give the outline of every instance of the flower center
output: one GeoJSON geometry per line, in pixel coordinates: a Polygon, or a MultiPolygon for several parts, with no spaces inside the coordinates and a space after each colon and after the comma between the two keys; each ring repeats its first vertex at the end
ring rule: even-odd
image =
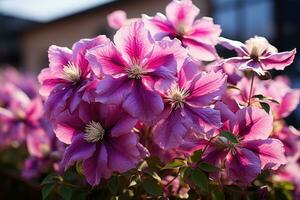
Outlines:
{"type": "Polygon", "coordinates": [[[185,99],[189,96],[189,92],[188,89],[182,88],[181,88],[177,85],[171,88],[168,93],[168,98],[167,98],[170,103],[171,107],[175,109],[179,108],[183,108],[184,107],[185,99]]]}
{"type": "Polygon", "coordinates": [[[88,142],[93,143],[91,142],[96,142],[100,140],[103,140],[105,132],[104,128],[102,126],[99,122],[91,121],[85,126],[85,130],[84,139],[88,142]]]}
{"type": "Polygon", "coordinates": [[[145,73],[140,65],[135,64],[131,67],[129,69],[128,67],[126,71],[128,74],[128,78],[135,79],[141,79],[142,77],[145,73]]]}
{"type": "Polygon", "coordinates": [[[81,77],[81,72],[79,67],[73,63],[71,62],[68,63],[68,64],[64,66],[63,70],[64,74],[64,78],[69,81],[75,83],[79,82],[81,77]]]}
{"type": "Polygon", "coordinates": [[[268,49],[269,45],[269,44],[264,38],[255,36],[257,37],[251,38],[250,39],[246,41],[246,47],[249,53],[251,58],[255,60],[259,60],[259,57],[263,55],[264,52],[268,49]]]}

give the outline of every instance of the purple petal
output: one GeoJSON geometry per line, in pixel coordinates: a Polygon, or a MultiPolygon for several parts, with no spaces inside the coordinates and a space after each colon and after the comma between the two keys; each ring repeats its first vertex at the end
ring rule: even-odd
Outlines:
{"type": "Polygon", "coordinates": [[[71,55],[72,53],[70,49],[53,45],[49,47],[48,55],[49,59],[49,67],[53,73],[57,73],[62,71],[64,65],[67,65],[68,63],[71,59],[71,55]]]}
{"type": "Polygon", "coordinates": [[[101,180],[101,178],[108,178],[112,175],[112,171],[108,166],[108,153],[104,144],[101,144],[91,157],[83,161],[83,173],[86,177],[87,181],[90,185],[95,186],[99,184],[101,180]]]}
{"type": "Polygon", "coordinates": [[[282,142],[280,140],[269,138],[270,139],[261,140],[257,140],[247,141],[242,143],[243,147],[249,149],[253,152],[257,154],[259,156],[261,163],[261,169],[270,169],[277,170],[281,165],[286,164],[286,159],[284,153],[284,146],[282,142]]]}
{"type": "Polygon", "coordinates": [[[103,80],[99,81],[96,92],[97,93],[96,100],[98,102],[110,104],[115,104],[120,105],[128,96],[132,90],[132,81],[131,81],[125,76],[117,78],[114,78],[110,76],[106,76],[103,80]]]}
{"type": "Polygon", "coordinates": [[[181,108],[176,110],[167,110],[164,112],[169,112],[169,116],[166,118],[160,120],[153,128],[153,138],[155,143],[159,145],[162,149],[169,149],[174,148],[180,146],[183,141],[184,136],[185,136],[190,128],[192,128],[188,126],[194,123],[187,116],[183,116],[181,108]]]}
{"type": "Polygon", "coordinates": [[[150,122],[156,118],[163,110],[164,106],[161,96],[157,93],[148,89],[140,82],[136,82],[131,92],[127,98],[123,103],[123,108],[132,116],[140,119],[145,122],[150,122]]]}
{"type": "Polygon", "coordinates": [[[227,174],[230,179],[243,185],[248,185],[258,176],[261,171],[261,166],[260,161],[258,156],[256,155],[251,151],[244,148],[240,148],[238,149],[237,149],[235,154],[229,153],[231,154],[228,154],[226,159],[225,166],[227,173],[227,174]]]}
{"type": "Polygon", "coordinates": [[[124,134],[127,134],[131,132],[134,127],[137,123],[138,120],[129,116],[124,115],[115,125],[111,130],[111,136],[114,137],[118,137],[124,134]]]}
{"type": "Polygon", "coordinates": [[[72,139],[72,143],[66,149],[63,156],[62,163],[61,163],[65,170],[69,168],[71,166],[75,164],[75,162],[85,160],[91,157],[95,151],[97,149],[96,148],[95,144],[91,143],[86,143],[88,142],[84,140],[83,134],[78,134],[72,139]]]}

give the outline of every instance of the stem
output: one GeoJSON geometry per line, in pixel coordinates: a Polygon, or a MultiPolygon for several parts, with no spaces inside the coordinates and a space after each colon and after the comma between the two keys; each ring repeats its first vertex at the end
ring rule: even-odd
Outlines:
{"type": "Polygon", "coordinates": [[[251,103],[252,91],[253,93],[252,89],[253,91],[254,79],[254,74],[252,71],[251,84],[249,94],[248,101],[248,105],[249,107],[251,103]]]}

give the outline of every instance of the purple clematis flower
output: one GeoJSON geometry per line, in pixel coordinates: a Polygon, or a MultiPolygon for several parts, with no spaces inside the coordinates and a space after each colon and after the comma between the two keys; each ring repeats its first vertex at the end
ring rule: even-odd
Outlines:
{"type": "Polygon", "coordinates": [[[198,60],[206,61],[210,61],[215,60],[218,56],[216,51],[215,46],[218,42],[218,37],[220,36],[221,30],[220,26],[213,23],[213,19],[208,17],[204,17],[195,21],[195,17],[199,14],[199,9],[193,4],[191,0],[173,0],[166,8],[166,16],[160,13],[153,17],[150,17],[146,15],[143,15],[143,19],[147,27],[151,32],[155,39],[160,40],[167,35],[171,38],[178,38],[182,43],[188,50],[190,55],[194,58],[198,60]]]}
{"type": "Polygon", "coordinates": [[[238,142],[237,144],[230,141],[223,136],[216,138],[208,149],[204,159],[209,162],[217,166],[221,166],[222,161],[225,160],[225,167],[227,175],[229,179],[242,185],[247,185],[251,183],[263,169],[270,169],[277,170],[281,165],[286,163],[286,159],[284,155],[284,148],[282,143],[280,140],[269,138],[272,131],[272,116],[267,114],[264,110],[254,107],[249,107],[238,110],[235,114],[228,109],[224,103],[217,103],[216,108],[220,110],[222,114],[222,121],[224,124],[222,129],[230,132],[237,138],[238,142]]]}
{"type": "Polygon", "coordinates": [[[55,129],[56,136],[63,142],[70,145],[67,147],[62,160],[62,166],[66,169],[73,165],[78,161],[83,161],[83,172],[89,184],[94,186],[99,184],[102,178],[109,178],[113,172],[118,172],[123,173],[133,168],[148,154],[146,149],[139,143],[139,137],[132,130],[137,122],[138,121],[122,111],[119,106],[96,103],[89,104],[84,102],[79,105],[78,113],[75,115],[66,112],[59,116],[57,122],[55,129]]]}
{"type": "Polygon", "coordinates": [[[273,46],[263,37],[256,36],[249,39],[244,44],[238,41],[235,41],[224,38],[220,38],[220,44],[226,48],[237,51],[238,56],[227,59],[227,63],[228,62],[236,64],[239,69],[243,71],[246,70],[251,70],[255,71],[258,75],[264,75],[266,71],[271,69],[282,70],[293,62],[296,53],[296,49],[289,51],[281,52],[279,53],[277,49],[273,46]]]}
{"type": "Polygon", "coordinates": [[[186,52],[178,40],[172,40],[168,39],[158,42],[154,42],[151,38],[148,30],[144,29],[144,25],[141,21],[133,22],[130,26],[125,26],[118,30],[114,38],[114,44],[111,42],[106,45],[100,46],[89,51],[87,55],[87,58],[93,66],[92,69],[99,78],[104,75],[104,79],[99,82],[96,90],[97,94],[96,101],[103,103],[122,105],[123,109],[127,111],[131,116],[136,117],[145,122],[149,122],[156,118],[162,111],[164,106],[161,96],[155,90],[162,89],[167,89],[176,78],[177,67],[181,66],[186,56],[186,52]]]}
{"type": "MultiPolygon", "coordinates": [[[[153,128],[153,138],[156,143],[164,149],[168,149],[177,147],[183,142],[183,138],[191,131],[194,131],[198,133],[204,133],[213,132],[213,130],[221,127],[221,120],[219,111],[212,109],[210,106],[216,99],[221,97],[226,88],[226,75],[220,72],[211,72],[207,73],[203,72],[199,73],[197,64],[189,60],[187,60],[178,74],[178,81],[171,86],[169,90],[163,95],[165,100],[165,108],[161,118],[153,128]]],[[[206,138],[210,137],[208,134],[206,138]]]]}
{"type": "Polygon", "coordinates": [[[45,105],[45,112],[49,114],[52,119],[54,116],[67,109],[72,112],[78,107],[79,103],[83,100],[90,101],[82,97],[90,96],[86,94],[89,90],[89,87],[92,87],[96,84],[92,83],[97,79],[92,79],[92,75],[88,61],[85,58],[86,51],[98,45],[104,44],[108,42],[107,36],[99,36],[92,39],[83,39],[73,45],[72,50],[62,47],[54,46],[54,45],[49,48],[49,68],[43,69],[39,75],[39,80],[41,84],[40,94],[47,98],[45,105]]]}

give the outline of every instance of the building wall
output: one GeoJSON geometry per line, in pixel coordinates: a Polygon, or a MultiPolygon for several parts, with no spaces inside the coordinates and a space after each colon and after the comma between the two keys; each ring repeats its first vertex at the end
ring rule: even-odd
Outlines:
{"type": "MultiPolygon", "coordinates": [[[[59,20],[35,27],[26,31],[21,38],[21,59],[22,67],[37,72],[42,68],[47,67],[48,63],[47,52],[50,45],[54,44],[60,46],[65,46],[70,48],[74,42],[82,38],[88,38],[93,37],[101,33],[108,33],[113,31],[107,27],[106,16],[113,11],[119,9],[125,10],[127,13],[129,18],[138,17],[143,13],[150,15],[153,15],[157,12],[164,12],[164,8],[168,4],[169,0],[135,0],[123,1],[125,0],[112,4],[108,6],[104,6],[94,11],[88,11],[81,14],[59,20]]],[[[208,0],[194,0],[194,3],[201,8],[201,15],[207,15],[209,9],[208,6],[208,0]]]]}

